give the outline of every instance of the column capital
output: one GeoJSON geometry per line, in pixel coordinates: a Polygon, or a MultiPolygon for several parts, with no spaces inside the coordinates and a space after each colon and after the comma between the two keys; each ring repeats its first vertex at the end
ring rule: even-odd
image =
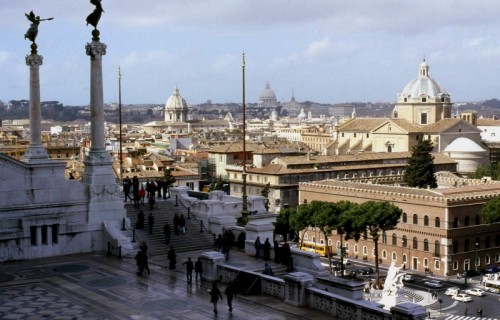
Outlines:
{"type": "Polygon", "coordinates": [[[36,54],[32,53],[32,54],[26,56],[26,65],[32,67],[38,67],[42,65],[43,63],[43,56],[36,54]]]}
{"type": "Polygon", "coordinates": [[[91,43],[87,43],[86,47],[86,54],[92,57],[96,57],[100,58],[101,56],[106,54],[106,51],[107,45],[98,41],[93,40],[91,43]]]}

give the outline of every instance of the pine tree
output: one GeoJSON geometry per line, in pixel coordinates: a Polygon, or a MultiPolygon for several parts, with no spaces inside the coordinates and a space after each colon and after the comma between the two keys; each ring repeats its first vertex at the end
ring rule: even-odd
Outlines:
{"type": "Polygon", "coordinates": [[[434,173],[434,166],[433,162],[434,158],[430,153],[433,149],[432,143],[428,140],[421,140],[417,145],[412,148],[411,156],[408,160],[403,179],[410,187],[426,188],[428,187],[433,188],[437,188],[437,182],[434,173]]]}
{"type": "Polygon", "coordinates": [[[268,183],[268,185],[267,183],[263,189],[262,188],[261,195],[265,197],[265,207],[267,211],[269,211],[270,203],[269,199],[270,187],[270,183],[268,183]]]}

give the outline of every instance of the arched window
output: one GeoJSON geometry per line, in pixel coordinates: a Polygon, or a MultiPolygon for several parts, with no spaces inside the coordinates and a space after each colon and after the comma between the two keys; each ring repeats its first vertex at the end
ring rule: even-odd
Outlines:
{"type": "Polygon", "coordinates": [[[434,269],[439,270],[440,268],[440,261],[438,260],[434,260],[434,269]]]}
{"type": "Polygon", "coordinates": [[[424,239],[424,251],[429,251],[429,244],[427,239],[424,239]]]}
{"type": "Polygon", "coordinates": [[[454,228],[458,228],[459,224],[459,222],[458,217],[455,217],[454,219],[453,226],[454,228]]]}
{"type": "Polygon", "coordinates": [[[458,253],[458,249],[459,245],[457,240],[454,240],[453,243],[453,252],[454,254],[458,253]]]}
{"type": "Polygon", "coordinates": [[[453,263],[453,270],[458,270],[459,263],[457,263],[459,262],[455,260],[453,263]]]}
{"type": "Polygon", "coordinates": [[[480,224],[480,216],[478,215],[476,215],[475,220],[475,224],[478,225],[480,224]]]}
{"type": "Polygon", "coordinates": [[[403,263],[406,263],[407,261],[407,255],[405,254],[404,253],[402,259],[403,263]]]}
{"type": "Polygon", "coordinates": [[[499,247],[500,245],[500,234],[497,234],[495,238],[495,247],[499,247]]]}
{"type": "Polygon", "coordinates": [[[464,220],[464,226],[469,226],[469,216],[466,216],[464,220]]]}
{"type": "Polygon", "coordinates": [[[397,261],[397,256],[396,252],[392,252],[392,259],[393,261],[397,261]]]}
{"type": "Polygon", "coordinates": [[[402,222],[405,223],[407,223],[407,213],[405,212],[403,212],[402,222]]]}
{"type": "Polygon", "coordinates": [[[428,268],[428,259],[426,258],[424,258],[423,261],[424,268],[428,268]]]}
{"type": "Polygon", "coordinates": [[[387,244],[387,234],[385,231],[382,236],[382,242],[383,244],[387,244]]]}
{"type": "Polygon", "coordinates": [[[388,251],[384,250],[382,252],[382,257],[383,259],[387,259],[387,252],[388,251]]]}
{"type": "Polygon", "coordinates": [[[413,249],[418,249],[418,242],[417,237],[414,237],[413,240],[413,249]]]}
{"type": "Polygon", "coordinates": [[[402,238],[402,244],[403,248],[406,248],[407,246],[407,239],[406,235],[403,235],[402,238]]]}
{"type": "Polygon", "coordinates": [[[395,233],[393,233],[392,236],[392,245],[395,246],[397,245],[397,237],[395,233]]]}
{"type": "Polygon", "coordinates": [[[439,241],[435,241],[435,249],[434,247],[435,256],[440,256],[440,245],[439,241]]]}
{"type": "Polygon", "coordinates": [[[429,218],[426,214],[424,217],[424,226],[429,226],[429,218]]]}
{"type": "Polygon", "coordinates": [[[355,254],[358,254],[358,246],[356,243],[353,248],[355,254]]]}
{"type": "Polygon", "coordinates": [[[440,219],[441,218],[437,217],[435,219],[435,227],[440,228],[440,219]]]}
{"type": "Polygon", "coordinates": [[[367,247],[365,246],[363,246],[363,255],[367,255],[367,247]]]}
{"type": "Polygon", "coordinates": [[[414,214],[413,217],[413,224],[418,224],[418,218],[417,214],[414,214]]]}
{"type": "Polygon", "coordinates": [[[464,244],[464,252],[468,252],[470,247],[469,239],[465,239],[464,244]]]}

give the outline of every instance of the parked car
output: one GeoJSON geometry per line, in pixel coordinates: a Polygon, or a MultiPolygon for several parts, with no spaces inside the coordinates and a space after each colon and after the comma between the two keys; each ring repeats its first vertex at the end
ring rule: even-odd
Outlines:
{"type": "Polygon", "coordinates": [[[365,268],[364,268],[356,270],[357,274],[360,275],[369,275],[374,273],[374,271],[371,267],[367,267],[365,268]]]}
{"type": "Polygon", "coordinates": [[[414,282],[415,279],[413,275],[409,274],[405,274],[402,279],[403,282],[407,282],[410,283],[414,282]]]}
{"type": "Polygon", "coordinates": [[[451,297],[453,298],[451,299],[458,301],[464,302],[468,302],[472,301],[472,297],[466,294],[460,293],[451,297]]]}
{"type": "Polygon", "coordinates": [[[443,285],[442,281],[436,280],[431,280],[424,282],[425,285],[429,287],[436,288],[442,288],[443,286],[443,285]]]}
{"type": "Polygon", "coordinates": [[[483,290],[475,288],[470,289],[466,290],[465,289],[465,293],[470,295],[479,296],[484,296],[485,294],[485,292],[483,290]]]}
{"type": "Polygon", "coordinates": [[[460,289],[456,287],[452,287],[448,288],[445,292],[445,295],[453,296],[456,295],[460,293],[460,289]]]}
{"type": "Polygon", "coordinates": [[[500,267],[499,267],[495,265],[491,265],[489,266],[485,269],[486,274],[487,273],[495,273],[500,272],[500,267]]]}

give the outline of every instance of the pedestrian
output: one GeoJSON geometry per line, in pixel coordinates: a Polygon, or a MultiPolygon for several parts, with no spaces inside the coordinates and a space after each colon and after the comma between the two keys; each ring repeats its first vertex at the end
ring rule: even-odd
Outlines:
{"type": "Polygon", "coordinates": [[[287,267],[286,271],[289,272],[290,272],[293,270],[291,252],[290,247],[288,243],[285,243],[282,248],[282,264],[283,264],[287,267]]]}
{"type": "Polygon", "coordinates": [[[133,201],[133,199],[130,195],[130,190],[132,186],[132,184],[131,180],[127,178],[127,179],[124,180],[123,185],[123,189],[124,195],[125,197],[124,202],[127,202],[128,199],[132,201],[133,201]]]}
{"type": "Polygon", "coordinates": [[[186,232],[186,221],[183,215],[181,214],[180,218],[179,219],[179,226],[182,234],[185,234],[186,232]]]}
{"type": "Polygon", "coordinates": [[[233,297],[236,297],[236,293],[234,287],[234,285],[232,281],[230,281],[227,286],[224,292],[226,296],[228,308],[231,313],[233,309],[232,304],[233,297]]]}
{"type": "Polygon", "coordinates": [[[139,204],[140,199],[139,192],[139,186],[140,184],[138,179],[137,176],[134,176],[132,180],[132,191],[134,202],[134,207],[139,208],[140,205],[139,204]]]}
{"type": "Polygon", "coordinates": [[[148,247],[146,241],[144,241],[140,244],[139,248],[141,251],[147,254],[148,252],[148,247]]]}
{"type": "Polygon", "coordinates": [[[219,234],[215,241],[215,245],[218,252],[223,253],[223,239],[221,234],[219,234]]]}
{"type": "Polygon", "coordinates": [[[157,197],[161,197],[162,186],[163,182],[159,179],[156,179],[156,185],[157,197]]]}
{"type": "Polygon", "coordinates": [[[138,218],[136,224],[136,229],[143,229],[144,227],[145,214],[144,214],[143,210],[140,210],[138,214],[138,218]]]}
{"type": "Polygon", "coordinates": [[[150,195],[148,199],[148,203],[150,207],[151,212],[153,210],[156,203],[156,201],[153,193],[152,195],[150,195]]]}
{"type": "Polygon", "coordinates": [[[274,245],[273,243],[274,251],[274,262],[276,263],[280,263],[280,256],[281,252],[278,241],[274,240],[274,245]]]}
{"type": "Polygon", "coordinates": [[[210,302],[213,304],[214,308],[213,310],[216,315],[217,313],[217,304],[219,299],[222,300],[223,298],[221,293],[217,286],[218,285],[214,282],[211,289],[209,290],[210,296],[210,302]]]}
{"type": "Polygon", "coordinates": [[[272,269],[271,266],[268,265],[268,263],[265,263],[265,267],[262,273],[266,275],[273,276],[274,274],[272,269]]]}
{"type": "Polygon", "coordinates": [[[164,226],[163,230],[165,238],[165,242],[167,245],[170,241],[171,235],[171,230],[170,226],[167,221],[167,223],[164,226]]]}
{"type": "Polygon", "coordinates": [[[202,279],[203,269],[203,265],[200,257],[198,257],[198,259],[195,263],[194,267],[195,273],[195,279],[197,282],[198,278],[198,274],[200,278],[200,282],[202,279]]]}
{"type": "Polygon", "coordinates": [[[139,191],[138,196],[139,194],[141,204],[144,204],[145,203],[144,199],[146,195],[146,190],[145,192],[144,186],[141,186],[141,189],[139,191]]]}
{"type": "Polygon", "coordinates": [[[483,310],[480,308],[478,308],[477,311],[477,315],[480,317],[482,317],[483,313],[483,310]]]}
{"type": "Polygon", "coordinates": [[[168,250],[167,258],[169,261],[169,270],[175,270],[176,260],[176,253],[174,247],[175,246],[171,246],[169,252],[168,250]]]}
{"type": "Polygon", "coordinates": [[[186,270],[187,279],[187,283],[192,283],[192,273],[194,269],[194,265],[190,257],[187,258],[189,259],[182,264],[185,266],[186,270]]]}
{"type": "Polygon", "coordinates": [[[269,241],[269,237],[268,239],[267,237],[263,245],[264,260],[266,261],[270,260],[270,255],[271,245],[269,241]]]}
{"type": "Polygon", "coordinates": [[[153,234],[153,230],[155,219],[153,215],[151,214],[153,213],[149,213],[148,218],[148,224],[149,230],[149,234],[153,234]]]}
{"type": "Polygon", "coordinates": [[[180,218],[176,212],[174,215],[173,221],[174,227],[174,231],[175,235],[178,235],[179,233],[179,220],[180,218]]]}
{"type": "Polygon", "coordinates": [[[143,251],[139,250],[136,255],[135,257],[137,268],[136,274],[141,276],[144,269],[143,265],[142,252],[143,251]]]}
{"type": "Polygon", "coordinates": [[[260,250],[262,245],[260,239],[259,235],[255,240],[254,245],[256,251],[255,255],[255,259],[259,259],[260,257],[260,250]]]}

